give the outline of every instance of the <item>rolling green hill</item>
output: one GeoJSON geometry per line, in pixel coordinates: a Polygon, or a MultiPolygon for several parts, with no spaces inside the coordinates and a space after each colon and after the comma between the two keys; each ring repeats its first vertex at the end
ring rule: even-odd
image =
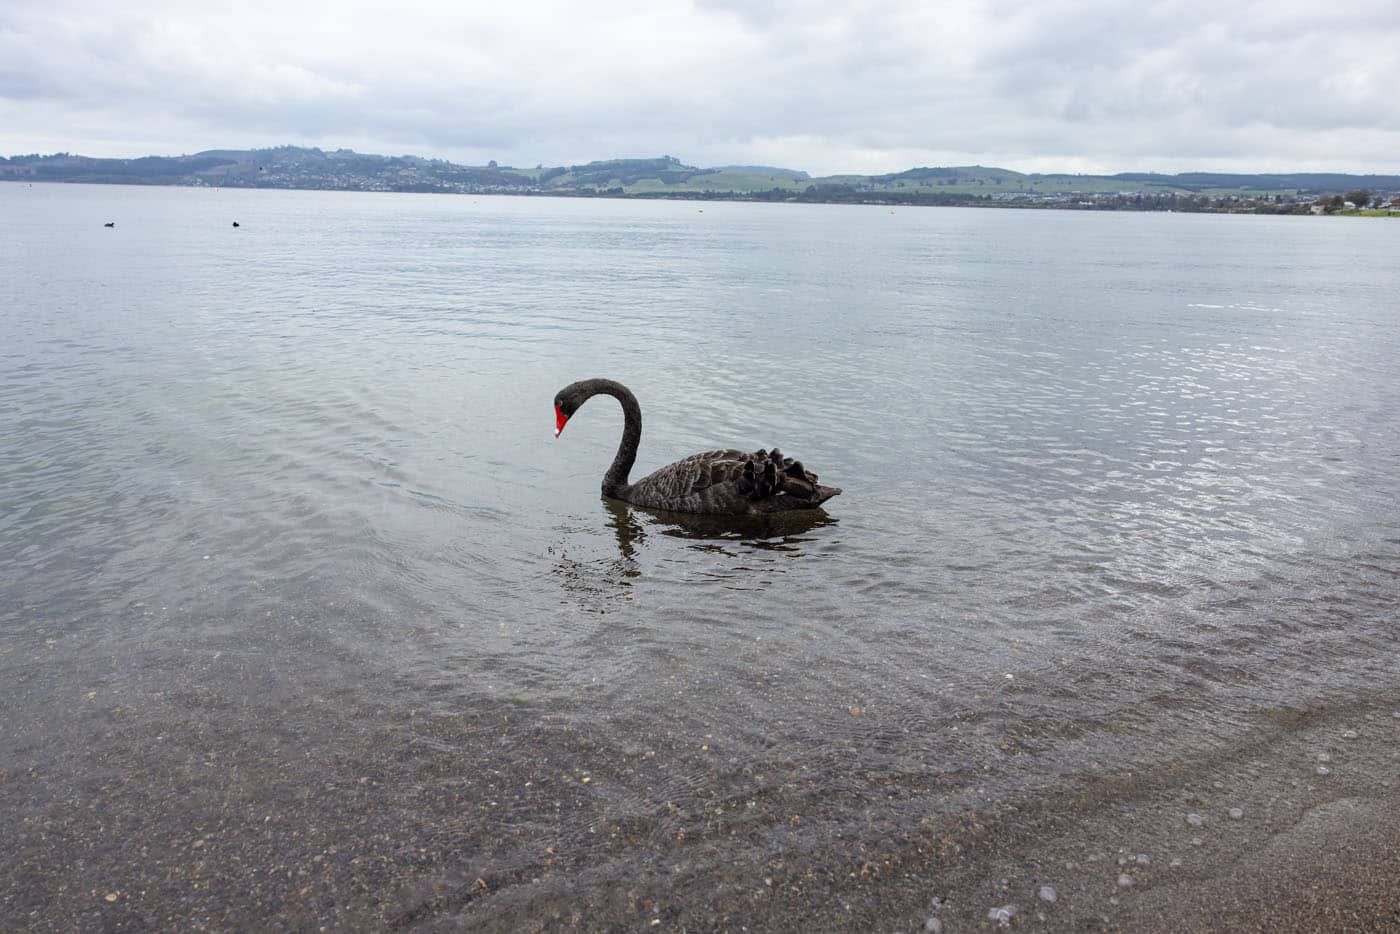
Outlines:
{"type": "Polygon", "coordinates": [[[1017,204],[1041,206],[1086,206],[1134,209],[1226,209],[1246,203],[1256,208],[1285,205],[1298,210],[1304,201],[1360,189],[1392,195],[1400,192],[1400,176],[1325,174],[1120,173],[1115,175],[1029,174],[988,166],[921,167],[878,175],[843,174],[814,178],[799,170],[743,164],[701,169],[671,157],[603,160],[574,165],[526,169],[496,165],[472,166],[408,155],[387,156],[288,146],[257,150],[210,150],[186,156],[100,159],[61,153],[0,158],[0,180],[429,192],[589,195],[914,204],[1017,204]]]}

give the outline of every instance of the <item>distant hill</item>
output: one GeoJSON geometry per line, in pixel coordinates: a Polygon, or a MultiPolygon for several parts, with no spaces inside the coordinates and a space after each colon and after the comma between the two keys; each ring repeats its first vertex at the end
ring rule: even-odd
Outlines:
{"type": "Polygon", "coordinates": [[[911,204],[1005,204],[1136,209],[1227,209],[1286,205],[1361,189],[1393,195],[1400,192],[1400,176],[1311,173],[1232,174],[1210,173],[1121,173],[1114,175],[1028,174],[986,166],[920,167],[889,174],[812,177],[803,171],[760,165],[690,166],[669,155],[650,159],[614,159],[557,167],[470,166],[410,155],[389,156],[287,146],[252,150],[212,150],[174,157],[149,156],[130,159],[101,159],[63,153],[0,158],[0,180],[420,192],[592,195],[911,204]]]}

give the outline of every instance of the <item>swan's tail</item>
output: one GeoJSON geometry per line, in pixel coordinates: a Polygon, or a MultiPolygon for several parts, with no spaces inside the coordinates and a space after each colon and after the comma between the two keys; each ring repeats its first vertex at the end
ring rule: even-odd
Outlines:
{"type": "Polygon", "coordinates": [[[755,501],[755,505],[764,510],[775,510],[813,508],[842,492],[841,488],[819,485],[817,474],[804,468],[801,462],[784,456],[775,448],[771,451],[760,450],[750,455],[738,483],[739,491],[755,501]]]}

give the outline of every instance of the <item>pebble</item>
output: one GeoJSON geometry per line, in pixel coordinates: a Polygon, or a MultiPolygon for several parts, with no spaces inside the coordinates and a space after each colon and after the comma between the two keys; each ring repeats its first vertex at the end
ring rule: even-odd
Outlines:
{"type": "Polygon", "coordinates": [[[1171,868],[1180,868],[1182,865],[1182,860],[1179,858],[1174,858],[1170,861],[1169,866],[1171,868]]]}
{"type": "Polygon", "coordinates": [[[1002,926],[1009,926],[1017,911],[1015,905],[1006,905],[989,909],[987,915],[987,920],[996,922],[1002,926]]]}
{"type": "Polygon", "coordinates": [[[1201,827],[1204,823],[1204,818],[1199,814],[1194,812],[1187,815],[1186,820],[1188,824],[1194,827],[1201,827]]]}
{"type": "Polygon", "coordinates": [[[924,922],[923,930],[929,934],[942,934],[943,927],[940,919],[935,917],[930,917],[924,922]]]}
{"type": "Polygon", "coordinates": [[[1242,818],[1244,813],[1242,809],[1238,807],[1234,807],[1229,810],[1229,816],[1231,819],[1238,820],[1242,818]]]}
{"type": "Polygon", "coordinates": [[[1203,843],[1203,839],[1200,837],[1192,837],[1189,843],[1193,846],[1201,846],[1203,843]]]}
{"type": "MultiPolygon", "coordinates": [[[[1110,905],[1116,906],[1120,904],[1120,900],[1117,896],[1113,896],[1109,898],[1110,905]]],[[[1108,919],[1106,916],[1103,920],[1107,923],[1108,919]]]]}
{"type": "Polygon", "coordinates": [[[1332,757],[1329,753],[1324,752],[1317,754],[1317,760],[1324,763],[1332,761],[1332,757]]]}
{"type": "Polygon", "coordinates": [[[1348,729],[1342,733],[1342,738],[1347,739],[1356,739],[1359,735],[1357,731],[1353,729],[1348,729]]]}
{"type": "Polygon", "coordinates": [[[1053,885],[1046,884],[1041,886],[1038,890],[1038,896],[1041,901],[1048,903],[1054,903],[1058,900],[1058,895],[1057,891],[1053,885]]]}
{"type": "Polygon", "coordinates": [[[1400,719],[1400,710],[1398,710],[1393,712],[1392,717],[1396,719],[1400,719]]]}
{"type": "Polygon", "coordinates": [[[1141,853],[1136,855],[1135,862],[1139,865],[1149,865],[1151,861],[1148,855],[1149,854],[1141,853]]]}
{"type": "Polygon", "coordinates": [[[1135,883],[1133,877],[1123,872],[1118,878],[1117,884],[1121,888],[1131,888],[1135,883]]]}
{"type": "Polygon", "coordinates": [[[1330,774],[1330,770],[1327,766],[1323,765],[1319,765],[1316,769],[1316,774],[1324,776],[1330,774]]]}
{"type": "Polygon", "coordinates": [[[1213,783],[1213,787],[1218,790],[1223,790],[1225,786],[1223,782],[1219,781],[1216,781],[1213,783]]]}

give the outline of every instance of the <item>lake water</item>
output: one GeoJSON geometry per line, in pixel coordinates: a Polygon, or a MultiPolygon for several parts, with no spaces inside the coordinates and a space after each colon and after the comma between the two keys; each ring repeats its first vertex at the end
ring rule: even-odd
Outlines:
{"type": "Polygon", "coordinates": [[[962,815],[1065,799],[1093,776],[1159,769],[1249,741],[1271,716],[1393,691],[1400,662],[1400,265],[1400,225],[1382,220],[548,199],[0,184],[0,797],[8,826],[0,846],[0,924],[210,926],[548,923],[726,925],[916,917],[923,857],[962,815]],[[600,499],[599,484],[622,429],[617,403],[596,397],[555,441],[551,398],[567,382],[598,375],[626,382],[641,400],[645,425],[636,476],[699,449],[779,447],[846,491],[822,512],[763,529],[696,528],[600,499]]]}

